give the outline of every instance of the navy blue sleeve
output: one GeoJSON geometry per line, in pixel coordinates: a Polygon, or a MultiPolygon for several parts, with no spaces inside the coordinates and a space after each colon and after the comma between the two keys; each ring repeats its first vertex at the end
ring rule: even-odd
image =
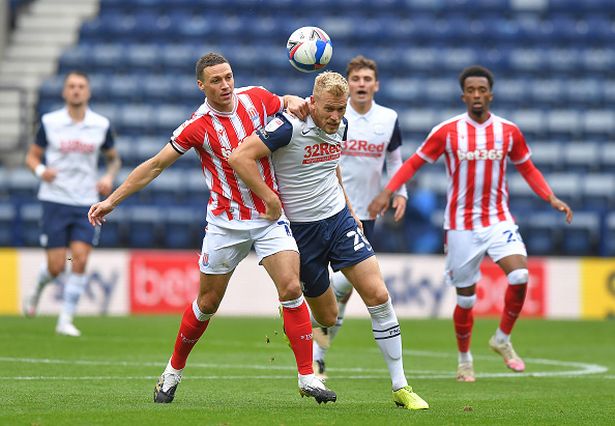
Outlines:
{"type": "Polygon", "coordinates": [[[391,152],[401,146],[402,142],[401,133],[400,131],[398,119],[396,119],[394,126],[393,132],[388,146],[387,149],[388,152],[391,152]]]}
{"type": "Polygon", "coordinates": [[[45,130],[44,125],[41,123],[37,131],[35,142],[35,144],[41,147],[42,148],[46,148],[48,144],[47,138],[45,130]]]}
{"type": "Polygon", "coordinates": [[[108,150],[114,147],[115,142],[115,138],[114,133],[110,125],[105,136],[105,141],[101,147],[101,150],[108,150]]]}
{"type": "Polygon", "coordinates": [[[272,152],[289,144],[291,140],[293,132],[293,125],[281,114],[276,114],[275,118],[270,121],[265,128],[262,128],[256,131],[256,133],[262,141],[272,152]]]}
{"type": "Polygon", "coordinates": [[[342,137],[342,141],[347,141],[348,125],[349,127],[348,120],[344,117],[343,116],[342,121],[345,125],[344,133],[342,137]]]}

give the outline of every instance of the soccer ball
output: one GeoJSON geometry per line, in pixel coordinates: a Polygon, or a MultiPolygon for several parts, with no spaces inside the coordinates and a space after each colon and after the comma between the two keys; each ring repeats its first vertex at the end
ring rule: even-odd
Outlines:
{"type": "Polygon", "coordinates": [[[302,72],[313,72],[323,68],[328,64],[332,56],[332,45],[330,37],[320,28],[311,26],[307,26],[295,30],[290,36],[287,42],[287,46],[289,61],[294,68],[302,72]]]}

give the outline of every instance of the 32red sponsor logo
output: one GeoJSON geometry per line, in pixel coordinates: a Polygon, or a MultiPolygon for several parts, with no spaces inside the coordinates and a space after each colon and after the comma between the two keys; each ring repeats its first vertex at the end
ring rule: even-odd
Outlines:
{"type": "Polygon", "coordinates": [[[341,155],[341,146],[325,143],[320,143],[309,145],[304,147],[304,157],[303,164],[309,164],[319,162],[323,162],[338,159],[341,155]]]}
{"type": "Polygon", "coordinates": [[[94,152],[95,148],[93,144],[85,143],[79,140],[61,140],[60,143],[60,151],[63,153],[77,152],[86,154],[94,152]]]}
{"type": "Polygon", "coordinates": [[[380,153],[384,152],[385,146],[384,142],[377,144],[369,142],[365,140],[356,140],[352,139],[348,140],[344,143],[343,151],[346,155],[347,151],[352,152],[359,151],[371,153],[380,153]]]}

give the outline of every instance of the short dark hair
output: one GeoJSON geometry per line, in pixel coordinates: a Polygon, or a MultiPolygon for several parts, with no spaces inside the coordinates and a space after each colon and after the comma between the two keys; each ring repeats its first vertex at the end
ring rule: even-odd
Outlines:
{"type": "Polygon", "coordinates": [[[196,70],[196,76],[197,80],[201,80],[202,76],[203,70],[208,67],[226,63],[229,63],[225,57],[218,53],[210,52],[201,57],[196,63],[195,72],[196,70]]]}
{"type": "Polygon", "coordinates": [[[79,70],[72,70],[67,73],[66,74],[64,78],[64,83],[66,83],[67,79],[72,75],[76,75],[85,78],[89,83],[89,77],[87,73],[83,71],[79,70]]]}
{"type": "Polygon", "coordinates": [[[493,74],[490,70],[485,67],[478,65],[475,65],[464,68],[459,77],[459,81],[462,91],[464,90],[464,86],[465,80],[469,77],[484,77],[488,80],[490,89],[492,89],[494,85],[494,78],[493,74]]]}
{"type": "Polygon", "coordinates": [[[347,66],[346,73],[347,78],[351,72],[366,68],[374,71],[375,77],[378,81],[378,72],[377,65],[375,61],[367,58],[362,55],[358,55],[351,59],[347,66]]]}

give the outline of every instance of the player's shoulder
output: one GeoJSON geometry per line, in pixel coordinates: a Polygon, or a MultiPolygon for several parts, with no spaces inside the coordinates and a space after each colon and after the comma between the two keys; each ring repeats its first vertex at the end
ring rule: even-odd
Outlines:
{"type": "Polygon", "coordinates": [[[61,109],[54,110],[46,113],[41,116],[41,122],[46,125],[49,125],[55,123],[62,123],[68,121],[70,118],[65,108],[59,108],[61,109]]]}
{"type": "Polygon", "coordinates": [[[465,113],[461,114],[459,114],[443,121],[438,124],[434,126],[431,132],[432,133],[439,132],[437,131],[448,129],[454,126],[456,126],[459,121],[464,119],[465,117],[465,113]]]}
{"type": "Polygon", "coordinates": [[[373,109],[374,114],[375,114],[379,117],[386,119],[395,120],[398,118],[398,113],[393,109],[379,104],[375,102],[374,102],[372,107],[373,109]]]}
{"type": "Polygon", "coordinates": [[[106,117],[90,109],[88,109],[86,113],[86,115],[85,119],[88,123],[92,125],[96,125],[104,127],[108,127],[110,124],[110,120],[106,117]]]}
{"type": "Polygon", "coordinates": [[[495,123],[496,121],[501,123],[505,125],[511,126],[517,129],[519,129],[519,126],[514,122],[508,119],[502,117],[498,115],[491,113],[493,122],[494,121],[495,123]]]}

